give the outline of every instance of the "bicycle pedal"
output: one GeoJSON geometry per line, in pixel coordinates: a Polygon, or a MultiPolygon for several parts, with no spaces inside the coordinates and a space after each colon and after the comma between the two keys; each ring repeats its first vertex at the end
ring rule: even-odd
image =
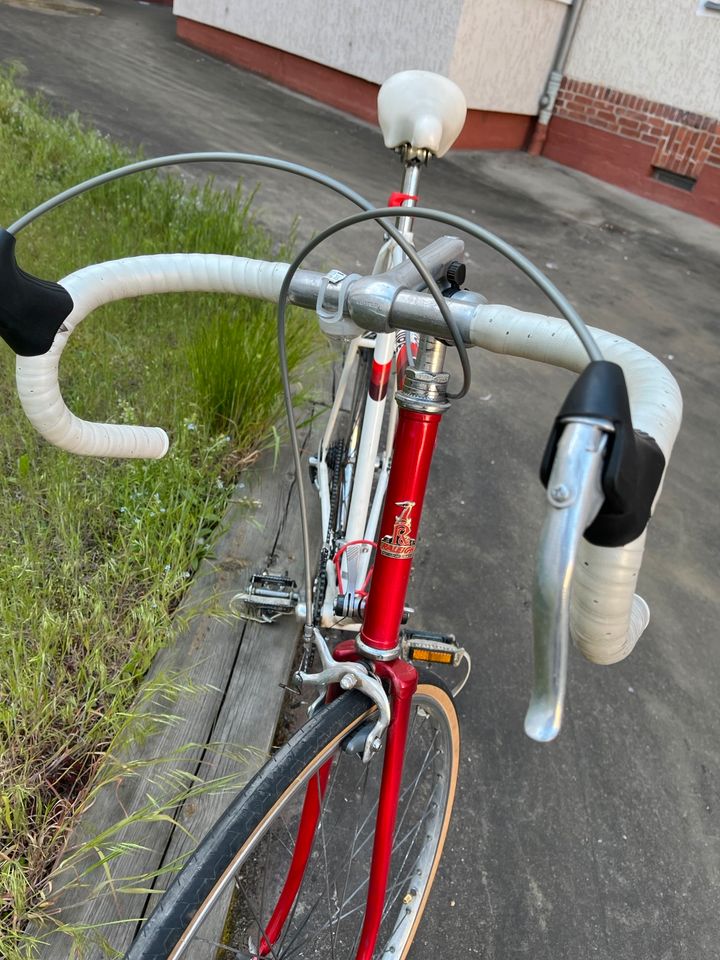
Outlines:
{"type": "Polygon", "coordinates": [[[230,601],[231,608],[240,605],[238,613],[241,618],[265,623],[270,623],[282,616],[294,614],[299,600],[296,581],[288,577],[264,572],[260,574],[253,574],[247,591],[236,594],[230,601]]]}
{"type": "Polygon", "coordinates": [[[401,654],[405,659],[432,663],[440,663],[454,666],[458,666],[465,655],[465,649],[456,643],[454,634],[445,634],[419,630],[407,629],[400,632],[401,654]]]}

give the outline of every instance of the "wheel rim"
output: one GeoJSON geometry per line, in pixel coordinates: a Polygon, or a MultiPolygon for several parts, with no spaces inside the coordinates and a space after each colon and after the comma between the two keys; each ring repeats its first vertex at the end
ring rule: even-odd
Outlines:
{"type": "MultiPolygon", "coordinates": [[[[367,767],[344,747],[364,721],[362,717],[314,759],[274,806],[241,849],[172,955],[197,960],[224,960],[255,957],[287,874],[300,812],[308,783],[316,790],[322,766],[332,756],[332,768],[323,800],[322,812],[301,888],[270,951],[260,953],[274,960],[309,960],[316,957],[331,960],[349,960],[355,956],[363,918],[383,750],[367,767]]],[[[407,952],[422,914],[442,848],[454,792],[457,764],[454,721],[438,700],[438,688],[421,686],[414,698],[386,902],[374,956],[389,960],[400,960],[407,952]]]]}

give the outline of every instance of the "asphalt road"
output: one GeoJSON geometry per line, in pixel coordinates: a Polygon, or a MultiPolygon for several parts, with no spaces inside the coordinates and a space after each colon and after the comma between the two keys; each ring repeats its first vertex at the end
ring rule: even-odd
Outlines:
{"type": "MultiPolygon", "coordinates": [[[[544,505],[536,470],[550,423],[572,378],[525,362],[475,354],[473,393],[446,416],[421,533],[412,596],[421,628],[452,629],[473,653],[474,673],[459,702],[465,740],[457,814],[433,900],[411,956],[417,958],[449,954],[494,960],[527,957],[561,960],[711,960],[720,956],[720,665],[718,581],[718,405],[720,229],[546,162],[512,154],[463,154],[433,164],[422,178],[423,202],[470,216],[511,241],[548,270],[589,321],[633,339],[666,360],[685,393],[685,419],[652,532],[639,588],[653,611],[648,633],[628,660],[611,668],[594,667],[572,656],[566,724],[558,741],[545,747],[530,743],[521,732],[531,666],[530,597],[534,553],[544,505]]],[[[176,43],[170,9],[122,0],[103,0],[101,16],[56,16],[0,3],[0,60],[20,60],[27,69],[22,82],[45,91],[58,111],[77,110],[100,129],[151,154],[194,149],[232,149],[285,156],[333,173],[379,203],[398,185],[399,170],[374,129],[176,43]]],[[[345,203],[312,185],[265,172],[244,174],[248,185],[258,184],[261,217],[279,238],[287,235],[297,214],[300,239],[349,211],[345,203]]],[[[469,243],[468,285],[496,301],[547,311],[547,306],[525,280],[490,253],[469,243]]],[[[370,269],[376,237],[368,227],[339,239],[322,256],[347,270],[370,269]]],[[[222,167],[221,181],[236,174],[222,167]]]]}

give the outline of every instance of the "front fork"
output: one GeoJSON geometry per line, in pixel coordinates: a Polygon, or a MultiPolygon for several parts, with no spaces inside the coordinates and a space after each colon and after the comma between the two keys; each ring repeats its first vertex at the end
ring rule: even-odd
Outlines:
{"type": "MultiPolygon", "coordinates": [[[[376,664],[375,674],[389,689],[391,717],[387,730],[365,913],[356,960],[371,960],[381,923],[393,846],[393,839],[400,793],[412,698],[417,688],[418,677],[415,666],[401,659],[376,664]]],[[[314,843],[333,762],[333,757],[323,764],[307,786],[293,853],[284,885],[272,915],[262,934],[258,954],[259,958],[271,955],[298,895],[314,843]]],[[[353,640],[345,640],[336,647],[333,655],[336,661],[347,664],[358,662],[359,657],[353,640]]],[[[334,699],[341,691],[337,683],[328,690],[328,700],[334,699]]]]}
{"type": "MultiPolygon", "coordinates": [[[[343,641],[333,650],[332,661],[349,665],[372,661],[371,683],[380,681],[388,692],[390,706],[365,915],[356,960],[371,960],[382,919],[402,777],[412,698],[417,688],[417,673],[414,666],[399,657],[399,635],[420,517],[441,414],[449,407],[444,394],[448,376],[442,372],[445,346],[432,338],[422,337],[415,366],[408,370],[403,389],[396,398],[400,409],[391,469],[378,542],[378,551],[361,634],[354,640],[343,641]]],[[[307,787],[293,855],[284,887],[260,944],[259,957],[270,955],[298,895],[313,845],[333,760],[329,759],[307,787]]],[[[367,762],[379,743],[376,724],[363,751],[367,762]]],[[[347,677],[329,687],[328,698],[335,698],[347,677]]]]}

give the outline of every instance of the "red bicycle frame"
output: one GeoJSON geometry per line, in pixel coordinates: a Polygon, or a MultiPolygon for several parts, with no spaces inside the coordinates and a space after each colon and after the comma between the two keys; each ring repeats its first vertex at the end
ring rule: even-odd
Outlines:
{"type": "MultiPolygon", "coordinates": [[[[389,660],[375,660],[375,674],[388,685],[391,708],[391,721],[387,731],[365,915],[356,960],[371,960],[381,923],[391,858],[412,698],[417,686],[417,672],[412,664],[392,655],[397,649],[416,538],[441,414],[415,411],[401,406],[373,574],[360,637],[363,647],[391,655],[389,660]]],[[[296,842],[285,883],[261,941],[259,955],[267,957],[279,937],[300,889],[316,833],[323,800],[333,760],[328,760],[313,778],[306,791],[296,842]]],[[[332,654],[339,663],[364,659],[353,639],[339,643],[332,654]]]]}

